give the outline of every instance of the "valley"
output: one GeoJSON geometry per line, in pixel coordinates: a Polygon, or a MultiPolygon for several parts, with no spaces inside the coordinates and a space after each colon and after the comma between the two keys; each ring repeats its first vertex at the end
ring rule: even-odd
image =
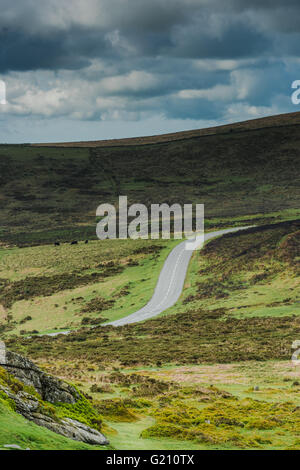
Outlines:
{"type": "MultiPolygon", "coordinates": [[[[300,335],[300,212],[299,156],[300,116],[296,114],[264,120],[235,125],[197,135],[188,133],[184,138],[159,138],[154,142],[116,142],[112,144],[69,146],[0,146],[0,198],[2,203],[0,238],[0,334],[8,349],[31,359],[46,372],[76,386],[102,418],[101,430],[115,449],[300,449],[299,395],[300,368],[291,361],[293,343],[300,335]],[[228,228],[253,227],[208,240],[203,249],[192,254],[181,294],[175,304],[147,321],[116,327],[108,324],[122,319],[145,306],[152,296],[162,268],[170,252],[179,244],[181,240],[98,240],[96,236],[96,207],[103,202],[114,204],[122,194],[127,194],[129,203],[205,203],[205,233],[228,228]],[[69,335],[43,336],[68,330],[69,335]]],[[[7,433],[11,434],[15,443],[35,449],[90,448],[87,444],[76,443],[43,429],[40,433],[4,403],[0,397],[0,420],[7,432],[0,432],[0,447],[7,444],[7,433]]]]}

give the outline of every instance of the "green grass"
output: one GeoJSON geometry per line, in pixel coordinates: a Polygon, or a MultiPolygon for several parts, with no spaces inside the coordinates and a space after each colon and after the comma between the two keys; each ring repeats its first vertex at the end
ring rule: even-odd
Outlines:
{"type": "MultiPolygon", "coordinates": [[[[5,436],[4,430],[9,436],[18,440],[22,438],[23,434],[27,436],[29,429],[22,432],[22,420],[17,421],[18,424],[14,427],[15,434],[12,430],[14,423],[14,416],[19,416],[15,411],[19,408],[16,404],[16,397],[19,397],[18,393],[24,393],[28,397],[37,402],[37,412],[47,419],[48,416],[55,421],[66,418],[71,418],[99,431],[102,431],[103,424],[102,417],[93,405],[89,399],[77,390],[78,394],[76,402],[71,404],[58,402],[54,404],[43,400],[32,385],[29,386],[18,379],[1,367],[0,368],[0,420],[2,428],[0,432],[0,447],[5,436]],[[13,398],[9,399],[9,393],[13,398]]],[[[23,425],[31,426],[31,431],[29,434],[28,439],[32,441],[34,446],[41,445],[45,439],[44,445],[47,446],[47,438],[51,439],[56,433],[49,432],[43,435],[44,427],[33,425],[25,419],[23,425]],[[36,439],[36,429],[40,429],[41,436],[40,440],[36,439]]],[[[58,446],[68,445],[69,438],[62,441],[58,441],[58,446]]],[[[71,448],[93,448],[89,446],[82,447],[79,442],[76,446],[71,448]]],[[[13,444],[19,444],[19,442],[13,442],[13,444]]]]}
{"type": "MultiPolygon", "coordinates": [[[[275,128],[250,130],[241,127],[238,131],[145,146],[82,148],[52,148],[20,146],[0,146],[0,197],[2,205],[0,217],[0,327],[9,348],[27,355],[54,374],[76,384],[83,391],[91,395],[104,416],[106,433],[115,447],[121,449],[237,449],[299,449],[299,373],[291,363],[291,345],[300,335],[300,302],[299,241],[300,225],[299,144],[295,126],[275,128]],[[178,241],[97,241],[95,233],[95,210],[103,202],[116,203],[120,194],[127,194],[129,203],[205,203],[205,230],[244,225],[269,225],[213,240],[193,255],[182,295],[177,303],[160,316],[144,323],[117,328],[95,325],[95,321],[115,320],[136,311],[151,298],[164,259],[178,241]],[[32,336],[34,330],[41,333],[80,328],[66,337],[20,337],[19,333],[32,336]],[[143,381],[138,377],[116,378],[117,369],[147,377],[143,381]],[[68,245],[71,240],[82,241],[76,246],[68,245]],[[149,252],[148,247],[153,245],[162,248],[149,252]],[[61,247],[52,246],[55,241],[61,241],[61,247]]],[[[29,448],[64,448],[81,445],[39,428],[36,435],[35,427],[6,408],[1,417],[0,437],[29,448]]]]}
{"type": "MultiPolygon", "coordinates": [[[[143,323],[117,328],[99,327],[89,331],[83,329],[67,337],[52,338],[12,339],[8,341],[8,346],[32,357],[52,373],[75,383],[85,392],[91,394],[99,413],[104,417],[105,431],[113,446],[119,449],[300,449],[300,421],[298,416],[299,396],[299,372],[291,362],[292,342],[299,338],[300,318],[297,314],[299,275],[299,220],[290,220],[211,240],[201,252],[196,253],[190,266],[184,292],[177,305],[159,317],[143,323]],[[146,377],[142,382],[139,376],[146,377]]],[[[147,255],[143,261],[151,264],[147,255]]]]}
{"type": "MultiPolygon", "coordinates": [[[[88,245],[82,244],[75,246],[64,244],[58,247],[49,245],[36,247],[31,247],[19,249],[5,249],[0,250],[1,255],[0,262],[0,276],[4,276],[12,281],[23,279],[29,274],[36,275],[46,275],[61,274],[77,270],[82,271],[92,270],[97,270],[99,264],[113,261],[120,263],[124,263],[136,250],[140,249],[143,256],[143,249],[147,250],[149,246],[149,242],[142,240],[136,241],[130,240],[114,240],[92,241],[88,245]]],[[[163,246],[166,242],[151,240],[151,246],[163,246]]]]}
{"type": "Polygon", "coordinates": [[[185,289],[178,303],[161,315],[167,315],[204,309],[210,310],[223,309],[227,316],[242,319],[269,316],[279,317],[296,315],[300,315],[300,300],[299,242],[299,221],[290,220],[283,223],[271,224],[262,229],[255,229],[239,234],[226,236],[209,242],[203,250],[195,253],[190,264],[185,284],[185,289]]]}
{"type": "Polygon", "coordinates": [[[284,221],[295,220],[300,218],[300,209],[296,208],[297,209],[287,209],[279,211],[266,213],[260,213],[238,216],[223,217],[221,216],[217,218],[209,217],[205,219],[205,227],[208,232],[217,228],[226,227],[224,228],[230,227],[250,225],[254,225],[275,224],[284,221]]]}
{"type": "MultiPolygon", "coordinates": [[[[106,240],[72,246],[65,244],[58,247],[47,245],[43,246],[1,250],[0,267],[0,278],[7,280],[8,284],[2,296],[7,304],[10,295],[12,304],[5,305],[6,311],[2,311],[2,319],[8,318],[7,330],[9,334],[21,332],[31,334],[34,330],[42,334],[52,332],[56,329],[74,329],[82,325],[84,306],[101,297],[104,302],[111,301],[112,305],[89,312],[83,316],[92,320],[112,321],[124,317],[145,305],[152,295],[162,266],[168,254],[178,241],[132,240],[106,240]],[[118,274],[108,272],[110,264],[121,270],[118,274]],[[110,274],[102,278],[101,272],[110,274]],[[96,279],[90,277],[94,273],[96,279]],[[30,317],[30,321],[22,321],[30,317]]],[[[289,221],[271,224],[263,230],[254,228],[250,232],[211,241],[204,250],[195,253],[190,264],[183,294],[175,306],[163,312],[162,316],[186,312],[198,309],[226,309],[226,315],[238,318],[296,315],[300,314],[299,277],[296,271],[298,251],[293,254],[294,265],[283,258],[284,249],[278,248],[287,235],[297,231],[297,223],[291,219],[292,213],[281,214],[289,221]]]]}
{"type": "Polygon", "coordinates": [[[0,450],[5,445],[15,444],[20,446],[23,449],[29,448],[32,450],[101,450],[108,448],[104,446],[92,446],[83,443],[77,442],[59,435],[28,421],[24,418],[16,413],[10,410],[0,402],[0,450]]]}
{"type": "MultiPolygon", "coordinates": [[[[290,221],[251,229],[245,232],[227,235],[221,239],[215,239],[208,243],[203,250],[197,253],[191,266],[182,297],[176,305],[159,316],[147,322],[116,329],[109,327],[102,327],[89,331],[83,331],[68,338],[58,338],[54,340],[43,338],[27,341],[26,348],[33,356],[46,346],[50,354],[56,355],[63,354],[67,360],[93,356],[101,362],[108,358],[126,365],[141,363],[148,365],[160,360],[167,362],[215,361],[228,362],[235,360],[285,358],[289,355],[291,342],[297,338],[299,326],[299,264],[297,260],[299,256],[299,221],[290,221]]],[[[133,301],[134,297],[129,294],[127,301],[133,303],[132,309],[136,308],[138,303],[133,301]]]]}
{"type": "Polygon", "coordinates": [[[152,417],[145,417],[133,423],[122,423],[108,422],[108,423],[112,429],[112,433],[108,433],[109,440],[114,447],[119,450],[197,450],[205,448],[204,446],[197,443],[176,439],[160,438],[156,439],[150,438],[143,438],[140,434],[156,422],[152,417]]]}
{"type": "Polygon", "coordinates": [[[115,320],[133,312],[147,303],[153,293],[162,266],[170,251],[179,241],[108,240],[103,242],[93,241],[86,245],[71,246],[66,244],[56,247],[48,245],[37,247],[1,250],[0,267],[0,278],[5,278],[7,285],[2,296],[5,310],[2,306],[2,321],[10,335],[21,332],[32,334],[33,330],[42,333],[56,332],[56,329],[73,329],[81,326],[83,318],[90,318],[92,322],[99,319],[115,320]],[[97,303],[97,298],[109,304],[102,310],[100,301],[98,309],[93,307],[89,313],[87,306],[92,302],[97,303]],[[110,272],[114,267],[121,268],[119,273],[110,272]],[[95,272],[96,278],[90,277],[95,272]],[[23,319],[29,319],[24,324],[23,319]]]}
{"type": "MultiPolygon", "coordinates": [[[[142,449],[174,449],[183,450],[206,449],[299,449],[299,428],[300,424],[298,412],[299,400],[299,370],[289,361],[248,361],[241,363],[219,364],[205,364],[168,365],[152,368],[138,367],[117,372],[110,366],[105,370],[98,370],[94,363],[79,362],[75,373],[82,373],[81,389],[91,394],[96,405],[102,411],[105,424],[105,432],[114,447],[121,450],[142,449]],[[110,392],[89,391],[92,383],[101,388],[110,385],[110,392]]],[[[54,370],[62,376],[70,374],[72,365],[62,361],[47,365],[48,370],[54,370]]]]}

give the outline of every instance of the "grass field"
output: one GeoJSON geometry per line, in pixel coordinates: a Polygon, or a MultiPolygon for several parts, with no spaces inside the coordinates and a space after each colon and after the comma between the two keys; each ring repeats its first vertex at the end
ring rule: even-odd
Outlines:
{"type": "Polygon", "coordinates": [[[300,220],[290,221],[254,228],[238,235],[228,235],[210,242],[201,252],[196,252],[193,257],[186,281],[184,294],[176,306],[168,310],[163,314],[172,314],[186,312],[199,309],[211,310],[222,309],[227,317],[233,317],[243,319],[255,317],[279,317],[300,314],[300,249],[299,245],[300,225],[300,220]]]}
{"type": "MultiPolygon", "coordinates": [[[[66,330],[103,323],[107,320],[115,320],[132,313],[147,303],[151,297],[164,261],[172,248],[179,241],[107,240],[73,246],[66,244],[57,247],[48,245],[0,250],[0,278],[3,284],[1,317],[7,334],[48,333],[62,329],[66,330]]],[[[186,280],[184,292],[177,304],[161,315],[188,312],[192,310],[212,310],[223,309],[227,316],[238,318],[296,315],[300,312],[298,254],[298,222],[290,219],[297,211],[288,211],[280,216],[289,220],[269,225],[263,230],[258,227],[234,237],[230,236],[209,243],[205,249],[194,254],[186,280]]]]}
{"type": "Polygon", "coordinates": [[[4,447],[6,445],[17,445],[21,447],[21,449],[40,450],[103,450],[103,447],[92,446],[83,443],[77,442],[59,435],[28,421],[23,417],[8,409],[7,407],[0,403],[0,420],[1,424],[0,429],[0,450],[10,450],[4,447]]]}
{"type": "Polygon", "coordinates": [[[8,249],[0,250],[0,277],[3,281],[2,300],[2,325],[9,334],[32,332],[47,333],[60,329],[73,329],[82,325],[91,325],[103,322],[107,319],[114,320],[133,312],[137,308],[143,306],[151,297],[163,263],[169,252],[178,241],[159,241],[108,240],[104,241],[92,241],[88,245],[82,244],[75,246],[64,244],[58,247],[48,246],[8,249]]]}
{"type": "Polygon", "coordinates": [[[49,371],[70,381],[77,381],[82,390],[90,394],[97,409],[102,413],[105,424],[104,429],[113,447],[126,450],[135,449],[174,449],[183,450],[206,449],[299,449],[300,445],[299,437],[300,425],[298,409],[300,404],[299,398],[300,370],[289,361],[248,361],[236,363],[199,365],[195,364],[140,367],[119,370],[116,363],[103,368],[98,363],[80,361],[76,364],[62,360],[44,361],[43,366],[49,371]]]}
{"type": "MultiPolygon", "coordinates": [[[[90,395],[104,422],[104,432],[115,449],[300,449],[300,421],[299,414],[300,368],[292,363],[292,343],[300,337],[300,252],[299,134],[300,117],[299,113],[185,135],[133,141],[60,147],[0,146],[0,329],[8,348],[28,356],[51,373],[77,385],[79,389],[90,395]],[[119,195],[128,195],[129,203],[205,203],[205,230],[255,224],[251,229],[212,240],[192,257],[182,294],[176,305],[149,321],[117,328],[102,325],[105,321],[118,319],[139,309],[150,299],[164,260],[178,241],[130,240],[95,240],[95,209],[102,202],[115,203],[119,195]],[[47,337],[37,334],[73,330],[68,336],[47,337]],[[71,246],[71,240],[77,240],[79,245],[71,246]]],[[[9,432],[0,434],[0,446],[9,438],[22,446],[37,448],[66,448],[78,445],[42,432],[40,442],[31,426],[18,416],[14,427],[12,411],[0,408],[0,420],[9,432]]]]}
{"type": "MultiPolygon", "coordinates": [[[[300,221],[287,217],[287,221],[260,226],[210,241],[202,251],[195,253],[190,266],[184,291],[178,303],[158,317],[144,323],[117,328],[97,326],[92,330],[84,327],[69,336],[52,338],[46,337],[20,339],[12,336],[7,342],[10,347],[34,359],[50,372],[72,382],[91,395],[107,427],[106,432],[113,446],[120,449],[241,449],[300,449],[300,420],[298,424],[300,369],[291,362],[292,342],[299,338],[300,327],[299,304],[300,221]]],[[[160,257],[171,247],[166,246],[158,252],[160,257]]],[[[153,270],[151,258],[146,257],[145,263],[153,270]]]]}

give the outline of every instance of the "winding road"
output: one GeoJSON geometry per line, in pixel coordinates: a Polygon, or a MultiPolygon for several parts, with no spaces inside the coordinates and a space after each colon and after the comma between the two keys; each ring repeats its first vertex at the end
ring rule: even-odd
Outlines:
{"type": "MultiPolygon", "coordinates": [[[[182,292],[189,263],[194,250],[187,250],[186,245],[187,241],[184,241],[179,244],[171,251],[166,260],[161,271],[154,293],[150,301],[141,309],[125,317],[107,324],[107,325],[120,326],[143,321],[156,316],[175,304],[179,298],[182,292]]],[[[205,234],[205,241],[225,234],[250,228],[250,226],[245,227],[240,227],[232,228],[211,232],[205,234]]]]}

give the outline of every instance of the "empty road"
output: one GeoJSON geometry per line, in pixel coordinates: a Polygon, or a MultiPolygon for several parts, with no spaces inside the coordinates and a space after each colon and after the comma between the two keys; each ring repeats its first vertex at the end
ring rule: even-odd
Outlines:
{"type": "MultiPolygon", "coordinates": [[[[134,323],[146,320],[159,314],[175,304],[179,298],[182,292],[189,263],[193,253],[194,252],[186,249],[186,240],[179,244],[171,251],[166,260],[161,271],[154,293],[150,301],[141,309],[121,319],[108,323],[109,325],[118,326],[134,323]]],[[[205,241],[229,233],[244,230],[251,227],[236,227],[212,232],[205,234],[205,241]]]]}

